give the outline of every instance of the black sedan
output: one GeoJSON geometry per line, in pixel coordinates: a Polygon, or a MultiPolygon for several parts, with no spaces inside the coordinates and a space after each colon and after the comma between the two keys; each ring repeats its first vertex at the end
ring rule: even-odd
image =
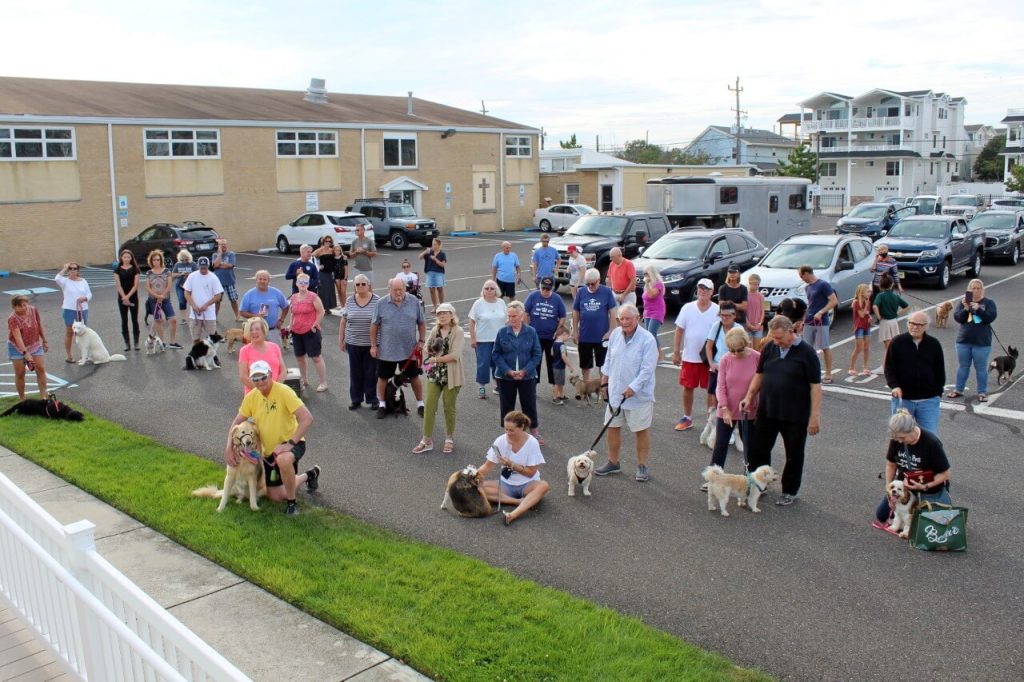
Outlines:
{"type": "Polygon", "coordinates": [[[214,229],[199,221],[186,221],[182,224],[160,223],[149,226],[136,236],[121,244],[121,250],[128,249],[133,253],[140,267],[146,268],[148,255],[154,250],[162,251],[164,257],[165,265],[171,268],[176,261],[178,252],[183,249],[189,250],[194,259],[204,255],[211,256],[216,250],[219,236],[214,229]]]}
{"type": "Polygon", "coordinates": [[[677,228],[659,238],[643,251],[640,257],[633,259],[637,274],[637,300],[641,301],[644,270],[652,264],[661,275],[665,284],[665,301],[676,308],[693,299],[697,281],[703,277],[713,280],[716,289],[725,282],[728,268],[735,264],[741,271],[753,267],[768,251],[751,233],[740,228],[705,229],[701,228],[677,228]]]}

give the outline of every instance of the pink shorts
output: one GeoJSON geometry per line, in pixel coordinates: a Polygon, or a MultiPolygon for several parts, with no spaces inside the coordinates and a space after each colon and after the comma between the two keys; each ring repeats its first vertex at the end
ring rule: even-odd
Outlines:
{"type": "Polygon", "coordinates": [[[683,361],[681,367],[679,378],[679,383],[684,387],[690,389],[700,388],[707,389],[709,380],[709,367],[701,363],[694,363],[683,361]]]}

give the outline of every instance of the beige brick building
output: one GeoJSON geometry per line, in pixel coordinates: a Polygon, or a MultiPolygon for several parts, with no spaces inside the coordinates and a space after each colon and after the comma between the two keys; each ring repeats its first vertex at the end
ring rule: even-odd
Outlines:
{"type": "Polygon", "coordinates": [[[0,78],[0,265],[2,270],[53,267],[72,258],[89,263],[112,262],[118,245],[153,223],[201,220],[214,227],[238,251],[272,246],[275,230],[314,205],[320,210],[340,210],[359,197],[388,197],[414,204],[421,215],[435,219],[444,233],[456,228],[494,231],[527,227],[540,198],[537,129],[416,98],[327,93],[312,86],[307,92],[189,86],[0,78]]]}

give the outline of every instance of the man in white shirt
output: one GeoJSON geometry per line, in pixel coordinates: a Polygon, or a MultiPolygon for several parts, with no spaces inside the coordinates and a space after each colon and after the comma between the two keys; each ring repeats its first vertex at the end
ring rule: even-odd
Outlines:
{"type": "MultiPolygon", "coordinates": [[[[679,381],[683,388],[682,393],[683,416],[674,427],[676,431],[690,430],[693,426],[691,415],[694,398],[694,392],[697,387],[707,390],[709,383],[709,367],[701,360],[700,351],[704,346],[712,326],[718,319],[720,307],[710,299],[715,286],[709,278],[701,278],[697,285],[697,300],[683,305],[676,319],[673,352],[673,364],[681,366],[679,381]]],[[[709,391],[707,395],[707,406],[709,410],[715,405],[715,395],[709,391]]]]}
{"type": "Polygon", "coordinates": [[[195,341],[208,336],[216,331],[216,305],[220,300],[224,292],[221,282],[217,276],[210,272],[210,260],[205,256],[198,259],[197,264],[199,269],[188,276],[183,287],[189,309],[189,326],[191,337],[195,341]]]}

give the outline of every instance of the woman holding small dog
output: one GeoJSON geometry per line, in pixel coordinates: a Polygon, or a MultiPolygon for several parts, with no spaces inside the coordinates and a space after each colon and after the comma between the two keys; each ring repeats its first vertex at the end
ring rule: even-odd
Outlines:
{"type": "Polygon", "coordinates": [[[963,396],[972,364],[975,370],[979,403],[987,402],[988,366],[992,343],[992,324],[997,316],[997,308],[994,301],[986,297],[983,282],[979,279],[972,279],[969,283],[965,295],[957,302],[953,317],[960,325],[955,344],[958,361],[955,389],[947,394],[946,398],[958,398],[963,396]]]}
{"type": "Polygon", "coordinates": [[[441,302],[435,309],[436,321],[424,343],[424,369],[427,376],[423,428],[423,436],[412,452],[419,455],[433,449],[432,436],[439,400],[443,402],[446,433],[442,453],[449,454],[453,452],[456,421],[456,401],[465,377],[461,360],[464,335],[452,304],[441,302]]]}
{"type": "Polygon", "coordinates": [[[284,315],[291,315],[292,320],[290,325],[293,347],[303,386],[308,386],[306,362],[307,356],[311,359],[318,373],[319,383],[316,392],[325,392],[328,388],[326,381],[326,369],[322,354],[322,338],[321,325],[325,312],[321,299],[309,290],[310,278],[304,273],[300,273],[295,280],[298,291],[289,300],[289,306],[284,315]]]}
{"type": "Polygon", "coordinates": [[[71,351],[73,336],[72,326],[80,314],[84,324],[88,325],[88,303],[92,297],[91,289],[87,281],[80,278],[80,266],[73,261],[65,264],[55,277],[55,281],[63,292],[62,313],[65,329],[64,345],[66,353],[65,362],[70,363],[74,362],[71,351]]]}
{"type": "Polygon", "coordinates": [[[40,398],[46,399],[47,393],[47,375],[45,365],[45,354],[48,350],[48,345],[38,309],[28,304],[28,297],[19,294],[11,298],[12,313],[8,316],[8,354],[15,372],[15,385],[20,401],[25,399],[26,370],[34,370],[36,374],[40,398]]]}
{"type": "MultiPolygon", "coordinates": [[[[920,500],[950,505],[951,499],[948,492],[950,479],[950,465],[942,444],[936,435],[920,428],[913,416],[906,409],[901,409],[891,416],[889,423],[890,440],[886,456],[885,486],[895,479],[903,480],[908,490],[918,494],[920,500]]],[[[873,526],[877,528],[885,528],[891,513],[890,501],[887,494],[876,508],[873,526]]]]}
{"type": "Polygon", "coordinates": [[[526,512],[537,505],[549,490],[549,484],[540,478],[539,465],[545,463],[538,440],[528,433],[532,421],[527,415],[519,411],[510,411],[503,418],[504,433],[494,441],[483,464],[478,471],[481,478],[486,478],[495,466],[500,466],[500,484],[492,480],[484,480],[480,487],[491,502],[516,506],[512,512],[503,512],[505,526],[509,525],[526,512]]]}
{"type": "Polygon", "coordinates": [[[243,324],[243,338],[250,340],[240,349],[238,363],[239,377],[243,387],[243,394],[247,393],[255,387],[249,377],[251,365],[258,361],[265,361],[271,368],[271,376],[274,381],[283,382],[286,373],[286,369],[281,350],[277,344],[268,340],[269,327],[265,319],[261,317],[251,317],[243,324]]]}

